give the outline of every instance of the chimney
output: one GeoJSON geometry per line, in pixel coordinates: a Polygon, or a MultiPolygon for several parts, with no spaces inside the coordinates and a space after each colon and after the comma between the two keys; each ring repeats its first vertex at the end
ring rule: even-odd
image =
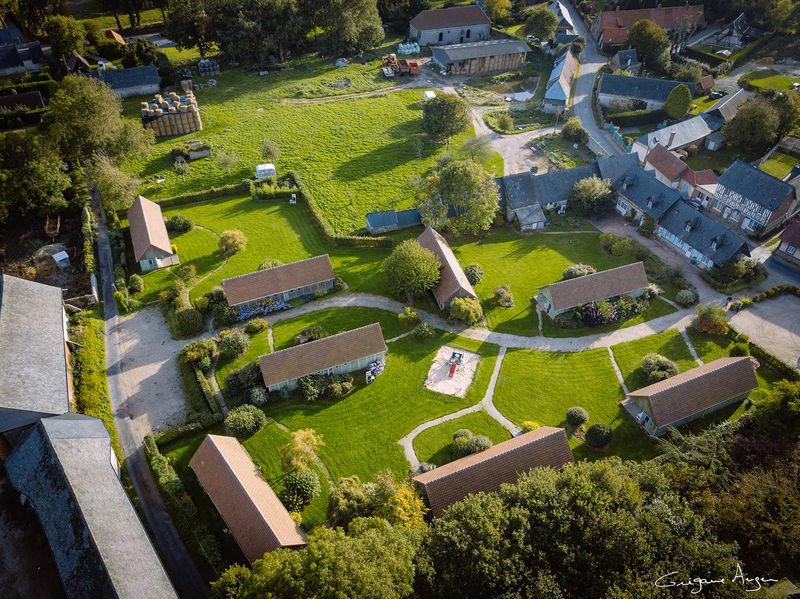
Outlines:
{"type": "Polygon", "coordinates": [[[667,147],[668,151],[672,146],[672,144],[676,135],[676,131],[674,129],[670,131],[669,143],[668,141],[667,147]]]}

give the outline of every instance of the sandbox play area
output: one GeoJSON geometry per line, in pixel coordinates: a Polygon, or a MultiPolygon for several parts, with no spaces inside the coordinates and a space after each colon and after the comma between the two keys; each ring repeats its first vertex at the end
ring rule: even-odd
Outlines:
{"type": "Polygon", "coordinates": [[[426,388],[436,392],[460,397],[464,397],[474,377],[480,357],[478,354],[449,346],[442,346],[438,351],[429,370],[425,384],[426,388]]]}

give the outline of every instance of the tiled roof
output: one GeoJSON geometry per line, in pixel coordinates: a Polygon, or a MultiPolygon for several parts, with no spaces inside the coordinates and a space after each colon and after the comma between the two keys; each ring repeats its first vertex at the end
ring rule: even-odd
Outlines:
{"type": "Polygon", "coordinates": [[[120,69],[109,69],[93,72],[92,75],[109,84],[112,89],[117,90],[146,85],[160,85],[160,77],[157,69],[154,64],[120,69]]]}
{"type": "Polygon", "coordinates": [[[472,493],[497,491],[503,483],[514,483],[520,475],[534,468],[545,467],[560,468],[574,460],[564,429],[545,426],[496,445],[488,449],[454,461],[417,476],[413,479],[424,488],[433,516],[440,516],[445,508],[472,493]]]}
{"type": "Polygon", "coordinates": [[[780,237],[781,241],[786,242],[795,247],[800,247],[800,220],[796,219],[789,224],[781,235],[780,237]]]}
{"type": "Polygon", "coordinates": [[[313,374],[323,370],[388,351],[378,322],[369,325],[264,355],[259,357],[259,364],[264,382],[267,387],[279,384],[313,374]]]}
{"type": "Polygon", "coordinates": [[[794,187],[788,183],[777,178],[738,158],[718,179],[719,185],[738,193],[762,207],[774,212],[781,206],[787,197],[794,192],[794,187]]]}
{"type": "Polygon", "coordinates": [[[590,164],[566,170],[537,175],[527,172],[510,175],[503,178],[509,209],[516,209],[534,204],[545,205],[549,203],[557,203],[567,200],[576,182],[599,173],[595,162],[590,164]]]}
{"type": "Polygon", "coordinates": [[[698,26],[705,25],[704,6],[700,5],[693,5],[626,10],[602,11],[598,17],[600,30],[621,28],[626,30],[638,21],[646,19],[654,21],[661,29],[671,29],[679,27],[685,27],[691,24],[698,26]]]}
{"type": "Polygon", "coordinates": [[[440,281],[434,291],[434,295],[441,306],[456,295],[459,291],[463,291],[471,297],[478,298],[466,276],[460,264],[445,239],[431,227],[427,227],[417,239],[420,245],[434,253],[439,259],[442,265],[440,281]]]}
{"type": "Polygon", "coordinates": [[[715,220],[696,210],[682,200],[675,203],[658,221],[658,225],[711,260],[715,265],[720,266],[740,253],[749,254],[746,242],[730,229],[715,220]],[[688,223],[690,230],[685,230],[688,223]]]}
{"type": "Polygon", "coordinates": [[[149,249],[153,247],[167,254],[172,254],[172,248],[160,206],[139,195],[127,212],[130,232],[135,257],[137,261],[141,260],[149,249]]]}
{"type": "Polygon", "coordinates": [[[105,35],[108,39],[112,40],[121,45],[125,45],[126,43],[124,39],[118,32],[113,29],[108,29],[105,31],[105,35]]]}
{"type": "Polygon", "coordinates": [[[637,165],[629,170],[616,187],[616,191],[652,218],[657,221],[681,198],[680,193],[656,179],[653,173],[647,171],[637,165]]]}
{"type": "Polygon", "coordinates": [[[751,97],[750,93],[744,89],[740,89],[734,93],[727,95],[719,99],[716,103],[706,110],[706,113],[715,115],[727,122],[733,119],[736,115],[740,106],[751,97]]]}
{"type": "Polygon", "coordinates": [[[680,179],[689,168],[680,158],[659,144],[657,144],[648,151],[646,159],[646,163],[650,164],[661,174],[671,181],[676,181],[680,179]]]}
{"type": "Polygon", "coordinates": [[[664,102],[674,88],[680,85],[685,85],[692,94],[695,88],[695,84],[687,82],[621,75],[607,73],[601,75],[597,93],[636,99],[664,102]]]}
{"type": "Polygon", "coordinates": [[[718,180],[716,174],[713,170],[707,169],[695,171],[688,169],[684,175],[684,179],[691,185],[698,186],[703,186],[716,185],[718,180]]]}
{"type": "Polygon", "coordinates": [[[627,40],[629,30],[621,28],[609,28],[601,31],[601,43],[605,44],[618,45],[624,44],[627,40]]]}
{"type": "Polygon", "coordinates": [[[530,48],[524,41],[511,39],[497,39],[433,47],[432,51],[435,58],[441,63],[456,62],[480,57],[495,56],[530,52],[530,48]]]}
{"type": "Polygon", "coordinates": [[[622,295],[644,289],[649,285],[643,263],[638,262],[555,283],[541,288],[540,291],[549,290],[552,300],[553,309],[560,311],[565,310],[588,303],[622,295]]]}
{"type": "Polygon", "coordinates": [[[489,18],[477,4],[468,6],[423,10],[410,21],[410,25],[414,27],[418,30],[438,29],[452,27],[458,27],[474,25],[492,24],[489,18]]]}
{"type": "Polygon", "coordinates": [[[295,547],[305,545],[306,537],[268,483],[263,479],[259,468],[238,440],[234,437],[207,434],[188,464],[195,473],[200,484],[215,506],[248,560],[252,563],[263,557],[265,553],[283,547],[295,547]]]}
{"type": "Polygon", "coordinates": [[[701,413],[720,404],[750,391],[758,386],[751,357],[728,357],[713,361],[633,392],[628,396],[648,398],[652,412],[650,415],[658,428],[680,421],[687,417],[701,413]]]}
{"type": "Polygon", "coordinates": [[[723,120],[706,113],[685,120],[641,136],[637,141],[646,147],[650,147],[658,143],[671,150],[699,142],[713,132],[721,128],[723,120]]]}
{"type": "Polygon", "coordinates": [[[0,96],[0,107],[7,109],[14,109],[17,107],[22,107],[27,110],[30,110],[44,107],[45,103],[40,91],[29,91],[29,92],[0,96]]]}
{"type": "Polygon", "coordinates": [[[292,263],[223,280],[222,284],[229,306],[236,306],[259,300],[274,295],[324,282],[333,280],[335,276],[328,254],[324,254],[292,263]]]}
{"type": "Polygon", "coordinates": [[[715,81],[713,75],[706,75],[700,78],[698,85],[699,88],[705,90],[710,90],[715,85],[715,81]]]}

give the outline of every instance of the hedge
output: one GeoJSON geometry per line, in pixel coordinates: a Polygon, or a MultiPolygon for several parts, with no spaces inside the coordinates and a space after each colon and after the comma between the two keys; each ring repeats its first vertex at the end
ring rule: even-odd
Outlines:
{"type": "Polygon", "coordinates": [[[43,116],[49,111],[49,107],[45,107],[32,110],[6,111],[0,112],[0,130],[4,130],[13,129],[26,126],[38,125],[42,120],[43,116]]]}
{"type": "Polygon", "coordinates": [[[0,95],[8,95],[13,93],[15,89],[17,93],[21,93],[31,91],[40,91],[45,98],[48,99],[54,95],[58,88],[57,82],[51,79],[47,79],[43,81],[39,81],[19,83],[13,83],[0,87],[0,95]]]}
{"type": "Polygon", "coordinates": [[[176,440],[195,435],[197,433],[219,424],[223,421],[223,417],[218,411],[214,413],[201,415],[196,419],[191,422],[181,425],[150,435],[156,444],[161,447],[176,440]]]}
{"type": "Polygon", "coordinates": [[[792,294],[800,298],[800,287],[789,284],[782,284],[768,289],[764,291],[749,297],[743,297],[730,303],[729,310],[738,311],[745,308],[753,303],[759,302],[785,294],[792,294]]]}
{"type": "Polygon", "coordinates": [[[760,363],[778,372],[784,377],[792,381],[800,381],[800,370],[793,368],[772,354],[762,347],[752,342],[747,342],[750,349],[751,355],[758,359],[760,363]]]}
{"type": "Polygon", "coordinates": [[[168,207],[199,202],[217,198],[235,193],[249,192],[250,180],[244,180],[244,181],[219,187],[212,187],[209,189],[168,198],[157,202],[161,207],[168,207]]]}
{"type": "Polygon", "coordinates": [[[713,66],[717,66],[728,61],[728,59],[722,56],[711,53],[709,53],[690,47],[685,47],[684,52],[687,56],[696,58],[713,66]]]}
{"type": "Polygon", "coordinates": [[[652,110],[636,110],[612,113],[606,113],[605,117],[606,121],[614,124],[619,127],[625,127],[648,124],[656,122],[660,122],[668,118],[666,112],[660,109],[654,109],[652,110]]]}

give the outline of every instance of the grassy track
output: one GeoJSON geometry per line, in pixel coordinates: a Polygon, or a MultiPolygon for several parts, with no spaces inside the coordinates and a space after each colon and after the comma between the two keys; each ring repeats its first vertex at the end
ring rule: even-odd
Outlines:
{"type": "Polygon", "coordinates": [[[697,364],[690,354],[689,349],[679,332],[675,330],[668,330],[661,333],[633,341],[619,344],[612,347],[613,352],[629,391],[633,391],[644,387],[648,384],[645,376],[641,369],[641,361],[648,353],[658,353],[675,362],[681,372],[694,368],[697,364]]]}
{"type": "Polygon", "coordinates": [[[451,450],[452,436],[455,431],[461,429],[470,429],[474,435],[487,435],[495,444],[509,439],[511,436],[509,432],[488,415],[485,411],[481,410],[441,424],[424,431],[414,439],[414,449],[421,462],[428,462],[438,465],[442,465],[456,459],[451,450]]]}

